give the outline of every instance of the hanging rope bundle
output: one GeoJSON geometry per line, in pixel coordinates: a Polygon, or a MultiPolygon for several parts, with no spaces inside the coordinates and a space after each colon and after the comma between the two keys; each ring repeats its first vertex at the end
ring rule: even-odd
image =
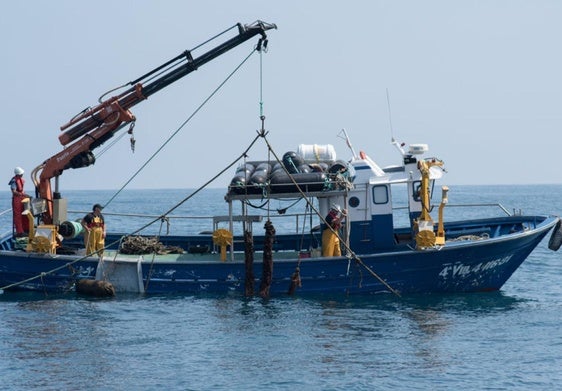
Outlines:
{"type": "MultiPolygon", "coordinates": [[[[291,277],[291,283],[288,291],[288,295],[293,295],[296,289],[301,287],[302,286],[300,274],[300,268],[298,265],[291,277]]],[[[300,254],[299,256],[299,264],[300,262],[300,254]]]]}
{"type": "Polygon", "coordinates": [[[269,219],[265,224],[264,228],[266,232],[264,241],[263,262],[263,266],[261,282],[259,295],[263,298],[268,298],[269,296],[273,273],[273,245],[275,234],[275,229],[271,221],[269,219]]]}
{"type": "MultiPolygon", "coordinates": [[[[299,251],[297,265],[291,277],[291,283],[288,291],[288,295],[293,295],[296,289],[302,287],[302,283],[300,274],[301,254],[299,251]]],[[[306,224],[303,224],[301,239],[300,248],[303,248],[304,237],[306,224]]],[[[305,217],[304,221],[306,222],[306,215],[309,209],[308,203],[306,206],[305,217]]],[[[313,213],[310,213],[311,218],[313,213]]]]}
{"type": "Polygon", "coordinates": [[[254,256],[254,252],[253,237],[250,231],[246,230],[244,233],[245,253],[245,296],[250,297],[254,295],[254,275],[253,270],[254,256]]]}

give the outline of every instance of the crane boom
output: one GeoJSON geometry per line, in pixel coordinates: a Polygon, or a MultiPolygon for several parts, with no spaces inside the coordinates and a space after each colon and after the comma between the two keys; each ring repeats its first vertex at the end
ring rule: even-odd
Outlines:
{"type": "Polygon", "coordinates": [[[61,127],[62,133],[59,137],[59,141],[66,148],[45,161],[32,172],[32,178],[36,187],[36,196],[45,200],[45,210],[42,214],[41,219],[44,224],[60,223],[53,215],[53,202],[60,198],[58,191],[58,180],[55,195],[51,190],[51,179],[60,176],[66,169],[87,167],[96,161],[92,151],[110,138],[119,130],[136,119],[129,109],[150,96],[196,70],[203,65],[241,44],[255,36],[261,35],[255,50],[260,51],[267,46],[267,40],[266,31],[277,28],[275,24],[270,24],[259,20],[249,25],[236,24],[238,34],[196,58],[192,56],[192,51],[215,39],[230,29],[214,37],[191,51],[187,50],[163,64],[133,81],[129,82],[124,86],[131,85],[124,92],[104,100],[94,107],[86,109],[61,127]],[[39,179],[35,178],[39,172],[39,179]]]}
{"type": "Polygon", "coordinates": [[[99,119],[96,115],[111,101],[117,101],[120,107],[127,110],[157,92],[178,80],[212,60],[257,35],[261,35],[261,41],[266,39],[265,31],[277,27],[273,24],[268,24],[260,20],[250,25],[237,24],[238,34],[225,42],[194,59],[190,51],[186,51],[137,79],[129,83],[132,87],[121,94],[106,101],[93,108],[88,110],[60,128],[65,131],[59,138],[62,145],[66,145],[99,125],[99,119]],[[143,81],[148,79],[156,73],[168,67],[164,74],[148,84],[143,86],[143,81]]]}

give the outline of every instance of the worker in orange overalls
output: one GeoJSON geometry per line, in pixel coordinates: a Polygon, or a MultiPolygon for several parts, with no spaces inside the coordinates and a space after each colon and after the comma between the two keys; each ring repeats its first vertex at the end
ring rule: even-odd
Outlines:
{"type": "Polygon", "coordinates": [[[105,241],[106,231],[104,218],[100,211],[104,208],[99,204],[95,204],[93,207],[92,212],[87,214],[82,220],[81,223],[84,228],[84,241],[86,249],[86,254],[92,254],[97,253],[101,258],[105,245],[105,241]]]}
{"type": "Polygon", "coordinates": [[[23,178],[24,170],[20,167],[16,167],[14,170],[14,177],[12,177],[9,183],[12,193],[13,226],[15,236],[18,237],[26,236],[29,231],[29,222],[28,217],[21,214],[24,210],[24,206],[22,202],[24,199],[29,198],[29,195],[24,192],[24,185],[25,181],[23,178]]]}
{"type": "Polygon", "coordinates": [[[328,214],[325,219],[329,227],[325,228],[322,235],[322,255],[327,257],[336,256],[341,256],[341,252],[340,241],[338,235],[338,231],[341,227],[342,220],[344,219],[347,214],[347,209],[342,210],[339,205],[333,204],[328,214]]]}

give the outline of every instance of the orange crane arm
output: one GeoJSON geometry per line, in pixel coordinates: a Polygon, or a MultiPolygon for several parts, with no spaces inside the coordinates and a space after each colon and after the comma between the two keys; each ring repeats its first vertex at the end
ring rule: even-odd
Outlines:
{"type": "MultiPolygon", "coordinates": [[[[130,108],[212,60],[255,36],[261,35],[255,50],[260,51],[267,47],[266,30],[277,28],[275,24],[269,24],[261,21],[257,21],[249,25],[236,24],[233,28],[237,28],[238,34],[196,58],[192,55],[191,51],[186,51],[133,81],[128,83],[131,87],[120,94],[101,102],[97,106],[85,110],[60,128],[64,132],[59,136],[59,140],[66,149],[50,157],[34,170],[32,175],[36,188],[36,195],[40,197],[46,201],[46,211],[40,216],[44,224],[53,224],[53,194],[50,182],[52,178],[58,178],[66,169],[87,167],[96,161],[92,151],[110,138],[119,130],[126,125],[135,121],[135,117],[129,110],[130,108]],[[39,180],[35,177],[40,171],[39,180]]],[[[230,30],[230,28],[201,45],[197,46],[194,50],[204,45],[230,30]]],[[[61,194],[54,194],[58,198],[61,194]]]]}

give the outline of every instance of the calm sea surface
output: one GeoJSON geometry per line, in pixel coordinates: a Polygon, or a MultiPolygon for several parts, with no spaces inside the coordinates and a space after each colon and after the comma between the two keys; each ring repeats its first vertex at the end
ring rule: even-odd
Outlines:
{"type": "MultiPolygon", "coordinates": [[[[415,296],[400,298],[390,296],[360,297],[275,297],[267,300],[234,296],[151,296],[121,295],[112,299],[95,299],[76,296],[72,293],[61,296],[6,292],[0,296],[0,377],[3,389],[10,390],[357,390],[545,390],[560,389],[562,380],[562,251],[555,253],[547,249],[548,236],[499,292],[480,294],[415,296]]],[[[562,185],[537,186],[450,186],[449,203],[502,203],[508,210],[521,209],[526,213],[562,214],[562,185]]],[[[132,215],[142,213],[161,215],[190,194],[190,190],[131,190],[122,193],[104,209],[110,230],[123,226],[128,233],[146,224],[132,215]],[[111,215],[118,210],[126,210],[132,216],[122,217],[111,215]]],[[[180,218],[226,213],[222,190],[209,190],[191,199],[172,213],[176,219],[149,227],[145,232],[196,232],[213,229],[209,222],[180,218]]],[[[67,191],[69,209],[78,212],[68,218],[78,218],[96,202],[106,204],[114,193],[110,191],[89,192],[67,191]]],[[[0,192],[0,212],[9,208],[9,192],[0,192]]],[[[445,211],[447,219],[459,214],[471,215],[468,210],[455,211],[452,206],[445,211]]],[[[3,231],[9,230],[11,215],[0,215],[3,231]]]]}

